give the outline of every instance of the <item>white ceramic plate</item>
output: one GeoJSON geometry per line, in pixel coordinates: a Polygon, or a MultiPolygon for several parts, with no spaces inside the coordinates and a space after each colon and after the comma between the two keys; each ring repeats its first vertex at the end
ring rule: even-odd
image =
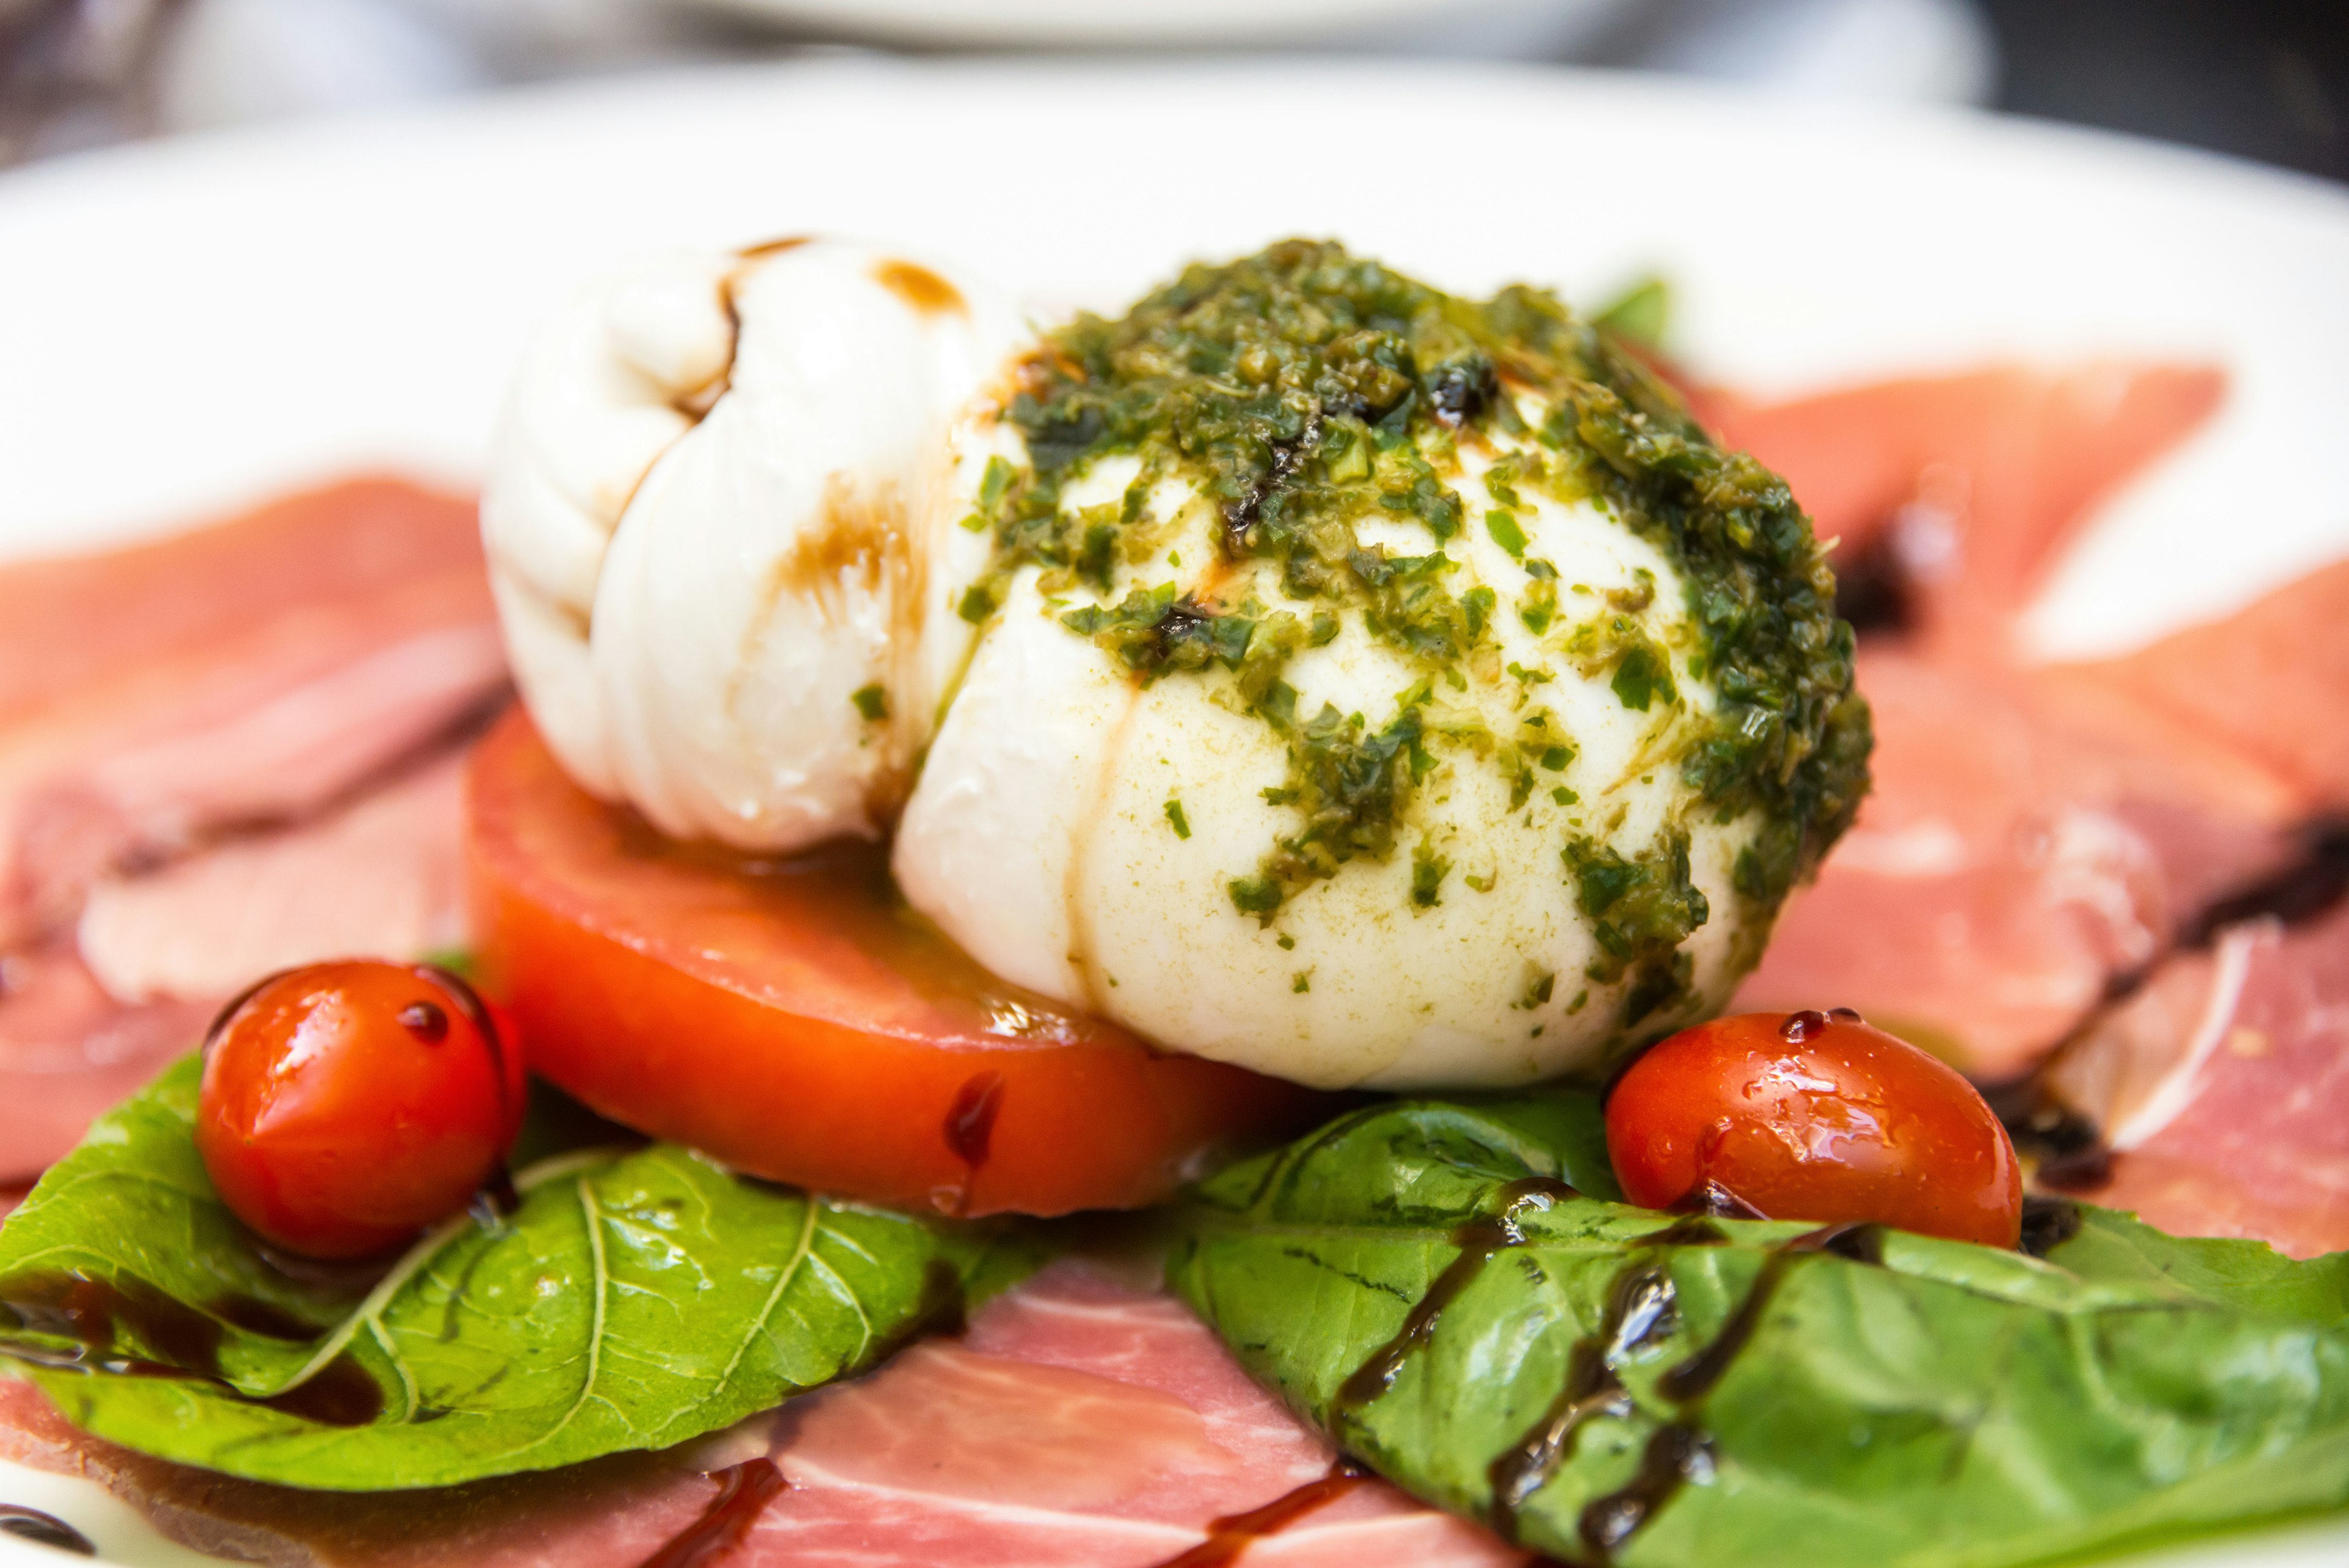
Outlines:
{"type": "MultiPolygon", "coordinates": [[[[2214,426],[2113,504],[2039,610],[2041,642],[2068,651],[2115,648],[2241,599],[2349,548],[2349,490],[2340,481],[2349,391],[2349,193],[2313,182],[2099,136],[1955,116],[1804,108],[1682,86],[1545,71],[1292,62],[1246,67],[930,67],[860,63],[750,69],[543,91],[426,114],[199,140],[37,166],[0,182],[0,554],[59,550],[160,530],[282,487],[365,465],[395,465],[466,483],[477,472],[504,376],[531,319],[554,293],[624,255],[663,244],[732,244],[809,229],[860,233],[949,256],[1021,287],[1040,307],[1118,303],[1188,257],[1238,253],[1285,233],[1332,234],[1444,286],[1476,291],[1529,277],[1588,300],[1651,267],[1677,282],[1684,354],[1704,370],[1762,389],[2009,358],[2194,354],[2225,362],[2235,387],[2214,426]]],[[[0,1497],[58,1511],[139,1568],[185,1560],[79,1486],[0,1467],[0,1497]]],[[[2349,1558],[2349,1521],[2146,1560],[2199,1568],[2314,1568],[2349,1558]]],[[[0,1568],[61,1561],[0,1537],[0,1568]]]]}
{"type": "Polygon", "coordinates": [[[1584,36],[1625,5],[1625,0],[666,0],[669,3],[847,36],[923,45],[1064,48],[1163,45],[1200,46],[1310,42],[1338,47],[1413,41],[1441,47],[1449,35],[1482,41],[1502,36],[1553,47],[1584,36]]]}

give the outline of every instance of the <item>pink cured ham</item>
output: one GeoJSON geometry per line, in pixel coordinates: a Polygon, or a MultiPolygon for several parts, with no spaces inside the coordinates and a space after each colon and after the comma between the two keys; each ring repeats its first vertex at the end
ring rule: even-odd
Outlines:
{"type": "Polygon", "coordinates": [[[2349,810],[2349,561],[2344,559],[2288,584],[2230,616],[2183,630],[2126,657],[2050,671],[2051,683],[2086,722],[2100,714],[2173,737],[2178,751],[2228,752],[2270,772],[2289,793],[2296,808],[2309,814],[2349,810]]]}
{"type": "Polygon", "coordinates": [[[2149,963],[2161,950],[2169,921],[2157,860],[2146,840],[2079,793],[2065,755],[2002,687],[1891,649],[1869,649],[1861,654],[1859,681],[1873,708],[1877,737],[1871,795],[1812,884],[1790,896],[1762,962],[1737,992],[1736,1009],[1782,1011],[1846,1005],[1982,1078],[1999,1078],[2023,1072],[2101,1001],[2113,976],[2149,963]]]}
{"type": "Polygon", "coordinates": [[[464,938],[461,753],[451,750],[346,807],[299,827],[235,839],[145,875],[107,877],[89,890],[77,929],[79,955],[110,994],[131,1003],[166,998],[222,999],[265,973],[326,959],[366,955],[416,958],[460,945],[464,938]]]}
{"type": "Polygon", "coordinates": [[[2298,1258],[2349,1249],[2349,909],[2305,928],[2288,930],[2267,919],[2222,932],[2212,950],[2171,959],[2145,988],[2106,1017],[2052,1067],[2048,1082],[2060,1097],[2100,1124],[2116,1152],[2110,1183],[2082,1195],[2137,1213],[2172,1233],[2259,1237],[2298,1258]]]}
{"type": "Polygon", "coordinates": [[[460,933],[453,853],[460,815],[452,765],[420,763],[503,694],[504,668],[471,504],[388,480],[358,480],[283,500],[239,519],[124,551],[0,567],[0,1184],[30,1177],[76,1142],[89,1120],[192,1043],[213,1006],[265,969],[327,944],[339,950],[414,953],[460,933]]]}
{"type": "Polygon", "coordinates": [[[0,959],[6,984],[0,992],[0,1188],[25,1185],[78,1142],[93,1118],[144,1085],[167,1059],[193,1046],[214,1003],[174,999],[127,1005],[109,995],[67,941],[54,941],[0,959]]]}
{"type": "MultiPolygon", "coordinates": [[[[1329,1447],[1245,1376],[1207,1330],[1170,1297],[1122,1284],[1089,1265],[1061,1262],[981,1310],[962,1339],[926,1341],[868,1376],[788,1407],[762,1445],[789,1483],[721,1561],[737,1568],[1152,1568],[1203,1543],[1211,1521],[1256,1510],[1330,1472],[1329,1447]]],[[[691,1524],[716,1496],[719,1484],[685,1462],[733,1463],[760,1451],[746,1431],[671,1455],[438,1491],[369,1498],[304,1493],[163,1465],[75,1433],[30,1386],[0,1380],[0,1457],[98,1478],[190,1545],[290,1568],[630,1568],[691,1524]]],[[[1417,1505],[1384,1484],[1367,1480],[1248,1545],[1237,1561],[1247,1568],[1512,1568],[1526,1557],[1471,1524],[1417,1505]]]]}
{"type": "Polygon", "coordinates": [[[2208,419],[2224,390],[2218,372],[2189,367],[2103,365],[2056,375],[2011,369],[1867,386],[1765,407],[1715,397],[1701,405],[1722,436],[1779,468],[1847,564],[1856,550],[1889,549],[1916,620],[1908,635],[1867,649],[1858,678],[1877,716],[1874,791],[1813,887],[1796,890],[1740,1004],[1758,1008],[1850,1004],[1991,1080],[2022,1074],[2165,950],[2178,926],[2295,853],[2294,827],[2324,799],[2308,782],[2338,725],[2290,745],[2249,743],[2248,730],[2291,736],[2290,712],[2349,714],[2349,668],[2326,655],[2285,680],[2265,722],[2199,711],[2225,679],[2247,688],[2296,640],[2310,641],[2349,585],[2302,584],[2220,628],[2189,631],[2111,665],[2025,670],[2013,663],[2009,628],[2099,500],[2208,419]]]}
{"type": "Polygon", "coordinates": [[[0,1182],[31,1176],[71,1147],[94,1116],[137,1088],[171,1057],[193,1046],[208,1016],[222,1001],[261,975],[301,962],[356,954],[418,958],[463,940],[461,759],[452,751],[314,823],[233,839],[147,873],[106,877],[90,889],[72,942],[59,937],[0,961],[11,981],[0,993],[0,1182]]]}
{"type": "Polygon", "coordinates": [[[2224,398],[2225,376],[2209,367],[2098,363],[2055,373],[2006,366],[1949,376],[1878,382],[1772,404],[1754,404],[1717,393],[1700,401],[1700,412],[1725,444],[1751,452],[1786,479],[1823,539],[1838,540],[1838,566],[1870,548],[1886,548],[1919,591],[1926,635],[1965,659],[2006,654],[2012,619],[2038,594],[2050,570],[2100,503],[2124,482],[2203,424],[2224,398]]]}
{"type": "Polygon", "coordinates": [[[70,919],[96,877],[183,852],[222,831],[300,818],[346,796],[493,700],[504,685],[503,665],[470,504],[388,481],[360,481],[284,501],[238,521],[100,557],[17,565],[0,571],[0,949],[24,946],[70,919]]]}
{"type": "Polygon", "coordinates": [[[1813,885],[1791,895],[1763,961],[1737,995],[1738,1008],[1775,1010],[1846,1005],[1942,1054],[1975,1076],[1996,1080],[2023,1073],[2101,1004],[2112,985],[2145,970],[2166,950],[2176,928],[2207,900],[2273,867],[2292,846],[2283,797],[2264,775],[2206,762],[2190,766],[2114,735],[2085,737],[2050,715],[2023,677],[1930,660],[1896,645],[1863,649],[1857,679],[1875,712],[1874,789],[1813,885]]]}
{"type": "MultiPolygon", "coordinates": [[[[964,1340],[923,1345],[870,1378],[822,1393],[788,1413],[772,1454],[792,1488],[766,1510],[731,1563],[750,1568],[1150,1568],[1202,1543],[1210,1520],[1249,1511],[1328,1473],[1332,1456],[1326,1443],[1251,1382],[1205,1327],[1174,1299],[1126,1287],[1080,1265],[1061,1264],[980,1312],[964,1340]]],[[[1245,1563],[1303,1568],[1502,1568],[1525,1557],[1469,1524],[1417,1505],[1382,1483],[1365,1483],[1247,1549],[1245,1563]]]]}

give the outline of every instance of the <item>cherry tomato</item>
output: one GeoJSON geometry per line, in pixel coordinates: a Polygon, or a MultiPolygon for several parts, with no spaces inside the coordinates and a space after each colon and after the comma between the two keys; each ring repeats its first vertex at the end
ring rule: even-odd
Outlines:
{"type": "Polygon", "coordinates": [[[1972,1085],[1940,1060],[1837,1008],[1831,1012],[1753,1013],[1719,1019],[1671,1035],[1638,1060],[1614,1086],[1605,1115],[1612,1167],[1630,1202],[1661,1210],[1727,1197],[1771,1218],[1831,1222],[1875,1221],[1909,1231],[2009,1248],[2019,1241],[2022,1191],[2018,1164],[2005,1130],[1972,1085]]]}
{"type": "Polygon", "coordinates": [[[752,1174],[863,1199],[966,1213],[1050,1213],[1152,1202],[1192,1174],[1201,1157],[1230,1142],[1290,1130],[1329,1113],[1326,1097],[1226,1064],[1156,1052],[1134,1035],[997,980],[895,897],[880,847],[853,844],[781,862],[667,842],[630,813],[597,803],[569,782],[519,711],[476,748],[469,789],[469,858],[485,982],[527,1043],[532,1068],[610,1118],[697,1147],[752,1174]]]}
{"type": "Polygon", "coordinates": [[[265,980],[225,1011],[207,1042],[194,1140],[216,1188],[232,1210],[261,1235],[296,1252],[323,1259],[361,1257],[386,1251],[463,1207],[492,1175],[519,1128],[524,1088],[521,1061],[502,1045],[494,1023],[465,982],[433,968],[367,960],[308,965],[265,980]]]}

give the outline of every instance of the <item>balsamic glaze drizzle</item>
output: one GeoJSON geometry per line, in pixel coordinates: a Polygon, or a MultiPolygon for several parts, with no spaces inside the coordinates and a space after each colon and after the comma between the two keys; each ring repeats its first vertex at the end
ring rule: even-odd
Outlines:
{"type": "Polygon", "coordinates": [[[1880,1263],[1882,1228],[1871,1222],[1847,1222],[1822,1228],[1795,1238],[1774,1250],[1764,1261],[1745,1297],[1713,1340],[1690,1357],[1670,1368],[1658,1379],[1657,1391],[1675,1404],[1688,1405],[1700,1400],[1715,1386],[1753,1336],[1793,1263],[1806,1255],[1827,1251],[1857,1262],[1880,1263]]]}
{"type": "MultiPolygon", "coordinates": [[[[243,1393],[224,1378],[219,1353],[224,1335],[222,1319],[186,1305],[139,1281],[111,1282],[68,1272],[16,1275],[0,1283],[0,1334],[8,1329],[76,1342],[69,1349],[19,1344],[4,1345],[5,1355],[34,1366],[131,1376],[189,1379],[210,1383],[228,1397],[328,1426],[363,1426],[381,1415],[385,1397],[373,1376],[347,1351],[303,1383],[281,1395],[256,1397],[243,1393]],[[151,1357],[115,1352],[119,1325],[149,1348],[151,1357]]],[[[230,1303],[238,1316],[257,1322],[266,1313],[281,1329],[295,1321],[264,1303],[230,1303]]]]}
{"type": "Polygon", "coordinates": [[[1767,1220],[1768,1216],[1722,1183],[1708,1177],[1672,1207],[1679,1212],[1712,1217],[1747,1220],[1767,1220]]]}
{"type": "MultiPolygon", "coordinates": [[[[1487,1522],[1506,1539],[1516,1539],[1519,1512],[1572,1456],[1580,1430],[1596,1418],[1629,1418],[1638,1408],[1616,1371],[1622,1358],[1675,1324],[1678,1310],[1674,1284],[1661,1251],[1671,1247],[1720,1244],[1729,1239],[1712,1215],[1696,1212],[1639,1239],[1639,1253],[1617,1277],[1598,1331],[1576,1342],[1564,1385],[1542,1417],[1487,1469],[1493,1496],[1487,1522]]],[[[1661,1396],[1682,1407],[1680,1418],[1651,1433],[1631,1480],[1587,1502],[1577,1520],[1577,1534],[1591,1563],[1605,1564],[1686,1484],[1708,1484],[1717,1470],[1713,1441],[1697,1422],[1701,1406],[1753,1336],[1795,1260],[1826,1252],[1857,1262],[1881,1263],[1883,1227],[1870,1223],[1843,1223],[1805,1232],[1770,1251],[1744,1297],[1712,1340],[1662,1374],[1656,1386],[1661,1396]]],[[[1463,1251],[1407,1318],[1402,1331],[1366,1362],[1340,1390],[1339,1409],[1361,1403],[1390,1387],[1405,1356],[1431,1335],[1443,1309],[1496,1253],[1526,1240],[1514,1223],[1528,1183],[1511,1184],[1498,1217],[1471,1221],[1459,1231],[1463,1251]]]]}
{"type": "Polygon", "coordinates": [[[2207,948],[2226,927],[2261,916],[2273,916],[2288,925],[2302,924],[2326,913],[2349,895],[2349,820],[2322,820],[2304,829],[2300,857],[2282,869],[2219,898],[2187,922],[2178,934],[2181,946],[2207,948]]]}
{"type": "Polygon", "coordinates": [[[1710,1483],[1715,1469],[1711,1438],[1692,1425],[1677,1422],[1654,1431],[1644,1449],[1640,1467],[1633,1480],[1619,1490],[1592,1500],[1578,1515],[1578,1532],[1585,1546],[1605,1562],[1643,1527],[1684,1483],[1710,1483]]]}
{"type": "Polygon", "coordinates": [[[2017,1152],[2032,1163],[2032,1181],[2038,1186],[2067,1193],[2092,1193],[2110,1181],[2115,1153],[2102,1139],[2100,1129],[2091,1121],[2050,1098],[2034,1079],[1987,1090],[1986,1096],[2005,1127],[2017,1152]]]}
{"type": "Polygon", "coordinates": [[[760,1457],[716,1473],[721,1486],[701,1515],[643,1562],[642,1568],[696,1568],[713,1562],[739,1544],[775,1497],[789,1489],[790,1482],[770,1459],[760,1457]]]}
{"type": "Polygon", "coordinates": [[[92,1557],[97,1555],[97,1546],[79,1532],[55,1516],[26,1506],[0,1502],[0,1533],[57,1550],[92,1557]]]}
{"type": "Polygon", "coordinates": [[[1210,1521],[1206,1541],[1158,1564],[1154,1568],[1223,1568],[1237,1561],[1255,1541],[1280,1532],[1297,1520],[1354,1490],[1367,1479],[1368,1471],[1341,1458],[1321,1477],[1296,1488],[1257,1509],[1210,1521]]]}
{"type": "Polygon", "coordinates": [[[1573,1188],[1555,1179],[1536,1176],[1512,1181],[1499,1189],[1501,1203],[1497,1215],[1468,1220],[1454,1231],[1453,1239],[1461,1251],[1409,1312],[1400,1331],[1347,1379],[1338,1392],[1335,1403],[1338,1411],[1366,1405],[1390,1390],[1412,1352],[1431,1337],[1444,1311],[1502,1251],[1524,1244],[1526,1238],[1516,1223],[1526,1210],[1546,1209],[1563,1199],[1578,1196],[1573,1188]]]}
{"type": "Polygon", "coordinates": [[[510,1168],[502,1160],[469,1202],[468,1211],[481,1230],[494,1235],[501,1232],[521,1208],[521,1197],[513,1184],[510,1168]]]}
{"type": "Polygon", "coordinates": [[[2044,1260],[2053,1250],[2078,1234],[2084,1222],[2079,1205],[2068,1199],[2026,1194],[2023,1201],[2022,1228],[2019,1250],[2027,1255],[2044,1260]]]}
{"type": "Polygon", "coordinates": [[[1659,1259],[1635,1263],[1618,1278],[1599,1332],[1575,1344],[1566,1384],[1545,1415],[1516,1444],[1492,1462],[1487,1474],[1494,1491],[1492,1526],[1506,1537],[1514,1538],[1517,1511],[1571,1455],[1581,1428],[1593,1418],[1628,1417],[1635,1407],[1614,1369],[1619,1360],[1658,1332],[1668,1332],[1678,1312],[1671,1275],[1659,1259]]]}
{"type": "Polygon", "coordinates": [[[978,1073],[961,1085],[942,1126],[942,1134],[950,1150],[964,1163],[975,1170],[987,1162],[990,1150],[992,1130],[999,1109],[1003,1088],[1002,1074],[992,1069],[978,1073]]]}

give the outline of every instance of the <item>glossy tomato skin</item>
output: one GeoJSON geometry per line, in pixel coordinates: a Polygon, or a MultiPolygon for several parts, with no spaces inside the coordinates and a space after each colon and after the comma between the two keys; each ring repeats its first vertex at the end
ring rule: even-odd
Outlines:
{"type": "Polygon", "coordinates": [[[497,1169],[519,1128],[525,1087],[521,1063],[465,982],[428,966],[345,960],[304,967],[265,980],[225,1012],[206,1043],[195,1142],[216,1188],[233,1212],[266,1239],[300,1254],[321,1258],[361,1258],[394,1248],[465,1205],[497,1169]]]}
{"type": "Polygon", "coordinates": [[[1834,1222],[1875,1221],[1908,1231],[2011,1248],[2020,1240],[2021,1173],[2007,1133],[1977,1091],[1958,1073],[1930,1054],[1838,1008],[1832,1012],[1753,1013],[1719,1019],[1674,1034],[1640,1057],[1616,1084],[1605,1110],[1609,1157],[1629,1200],[1648,1208],[1668,1209],[1697,1201],[1708,1180],[1768,1218],[1834,1222]]]}
{"type": "Polygon", "coordinates": [[[514,1020],[534,1071],[608,1117],[702,1150],[739,1170],[863,1200],[967,1215],[1131,1207],[1161,1199],[1219,1152],[1299,1129],[1330,1113],[1330,1098],[1223,1064],[1157,1052],[1133,1034],[997,981],[895,897],[880,846],[843,846],[780,864],[665,841],[630,814],[595,801],[569,782],[518,709],[476,748],[468,789],[468,864],[486,990],[514,1020]]]}

